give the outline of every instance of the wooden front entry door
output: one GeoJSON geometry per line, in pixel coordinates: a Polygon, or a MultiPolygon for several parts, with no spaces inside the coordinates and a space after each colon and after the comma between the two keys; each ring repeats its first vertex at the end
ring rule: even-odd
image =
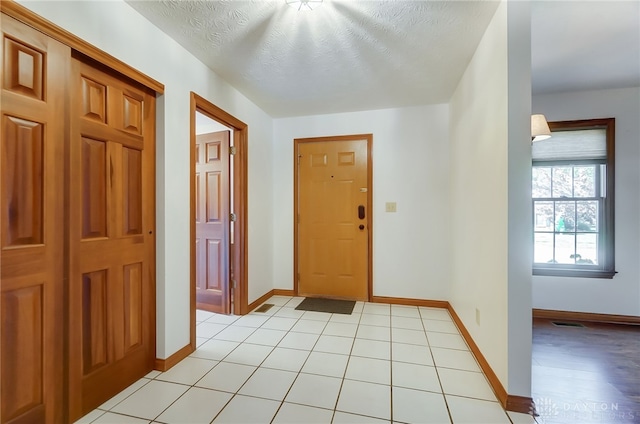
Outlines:
{"type": "Polygon", "coordinates": [[[0,44],[1,72],[1,151],[0,174],[1,200],[0,256],[1,266],[1,318],[0,423],[54,423],[62,421],[63,407],[62,373],[63,331],[63,204],[64,123],[60,112],[64,110],[65,89],[70,49],[3,14],[1,18],[2,39],[0,44]]]}
{"type": "Polygon", "coordinates": [[[301,142],[297,139],[298,175],[298,294],[302,296],[313,296],[368,300],[368,240],[370,217],[369,199],[368,154],[369,144],[367,139],[344,139],[337,140],[301,142]]]}
{"type": "Polygon", "coordinates": [[[149,91],[86,63],[78,58],[72,58],[70,97],[69,282],[69,399],[71,421],[90,411],[153,369],[155,358],[155,237],[154,136],[155,95],[149,91]]]}
{"type": "Polygon", "coordinates": [[[196,158],[196,187],[196,307],[207,311],[226,314],[230,313],[229,280],[229,234],[230,230],[229,213],[230,204],[229,161],[230,130],[197,135],[195,152],[196,158]]]}

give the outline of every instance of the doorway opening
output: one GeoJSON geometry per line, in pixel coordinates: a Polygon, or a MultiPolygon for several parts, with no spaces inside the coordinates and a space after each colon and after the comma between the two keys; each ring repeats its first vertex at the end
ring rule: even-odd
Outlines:
{"type": "Polygon", "coordinates": [[[233,301],[230,284],[230,249],[233,244],[234,213],[233,208],[233,166],[232,155],[234,147],[233,140],[234,130],[227,127],[196,110],[195,181],[196,237],[195,243],[196,267],[196,309],[215,313],[228,314],[232,312],[233,301]]]}
{"type": "Polygon", "coordinates": [[[247,125],[192,91],[190,114],[191,123],[190,152],[190,294],[191,325],[190,344],[195,351],[196,345],[196,308],[220,313],[242,315],[248,313],[247,281],[247,125]]]}
{"type": "Polygon", "coordinates": [[[372,294],[372,138],[371,134],[294,139],[294,291],[301,296],[370,301],[372,294]]]}

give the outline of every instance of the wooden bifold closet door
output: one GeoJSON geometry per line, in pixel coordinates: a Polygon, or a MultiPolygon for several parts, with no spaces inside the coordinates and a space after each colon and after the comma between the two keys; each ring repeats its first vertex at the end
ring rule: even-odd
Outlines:
{"type": "Polygon", "coordinates": [[[64,122],[61,118],[64,110],[69,48],[2,14],[2,34],[1,55],[2,59],[1,128],[1,147],[0,178],[2,211],[0,232],[1,242],[1,328],[1,381],[0,416],[3,423],[22,423],[59,422],[63,416],[63,393],[60,389],[63,382],[63,206],[64,122]]]}
{"type": "Polygon", "coordinates": [[[1,423],[50,423],[73,422],[152,370],[155,356],[155,96],[154,92],[2,13],[2,33],[2,94],[0,183],[1,191],[1,328],[0,363],[1,423]]]}
{"type": "Polygon", "coordinates": [[[154,164],[153,139],[155,110],[153,96],[142,88],[73,57],[71,63],[70,116],[69,291],[69,317],[70,409],[72,418],[80,417],[152,370],[155,360],[154,291],[154,164]]]}

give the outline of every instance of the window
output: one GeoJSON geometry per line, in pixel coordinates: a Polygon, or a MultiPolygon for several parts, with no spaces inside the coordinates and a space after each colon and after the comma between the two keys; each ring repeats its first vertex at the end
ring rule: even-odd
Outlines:
{"type": "Polygon", "coordinates": [[[611,278],[615,275],[614,260],[614,136],[615,118],[594,120],[555,122],[549,123],[552,133],[552,138],[532,144],[532,183],[534,242],[534,258],[533,271],[534,275],[572,276],[604,278],[611,278]]]}

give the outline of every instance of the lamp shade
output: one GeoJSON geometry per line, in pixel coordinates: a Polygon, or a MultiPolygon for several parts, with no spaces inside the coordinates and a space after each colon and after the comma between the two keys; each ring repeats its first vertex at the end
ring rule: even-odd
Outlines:
{"type": "Polygon", "coordinates": [[[533,142],[539,141],[547,139],[551,137],[551,132],[546,119],[544,115],[540,114],[535,114],[531,116],[531,134],[533,142]]]}

